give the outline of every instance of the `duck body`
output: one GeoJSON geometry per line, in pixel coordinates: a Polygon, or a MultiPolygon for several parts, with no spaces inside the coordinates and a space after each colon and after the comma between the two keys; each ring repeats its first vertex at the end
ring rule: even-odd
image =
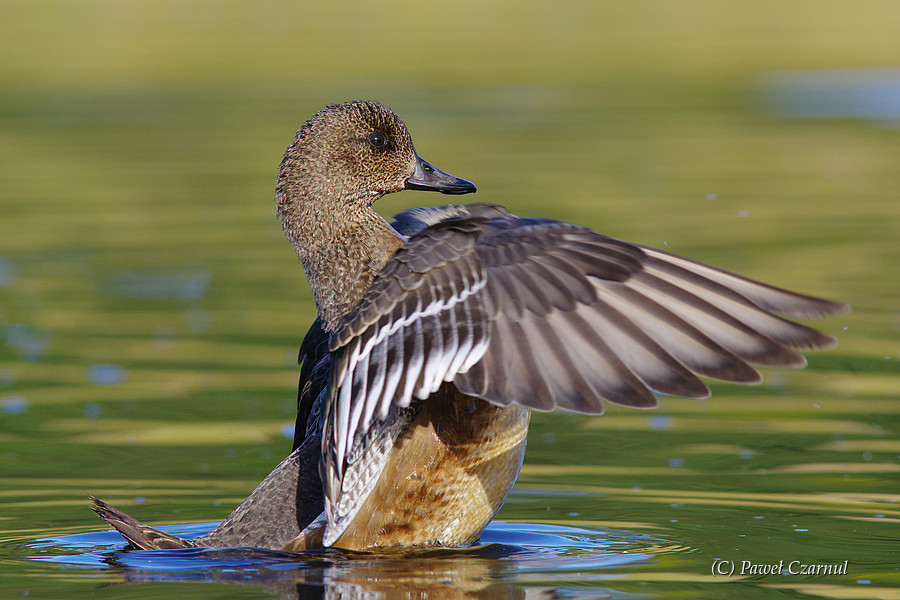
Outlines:
{"type": "MultiPolygon", "coordinates": [[[[794,367],[806,364],[798,350],[831,346],[832,337],[783,318],[815,318],[848,310],[842,303],[795,294],[660,251],[602,236],[587,228],[545,219],[520,218],[495,204],[452,205],[404,210],[390,225],[371,208],[381,195],[410,188],[457,194],[475,192],[474,185],[436,169],[417,155],[405,126],[392,111],[375,102],[351,102],[321,110],[300,129],[282,161],[276,188],[277,212],[286,235],[301,260],[316,301],[318,317],[303,341],[294,450],[220,526],[188,546],[249,546],[294,551],[325,547],[360,550],[472,544],[502,505],[522,466],[530,409],[603,413],[603,401],[639,408],[656,407],[656,392],[702,399],[710,392],[699,376],[741,383],[759,383],[753,364],[794,367]]],[[[140,548],[177,547],[177,543],[105,504],[96,501],[96,511],[140,548]]]]}
{"type": "Polygon", "coordinates": [[[416,546],[464,546],[476,542],[482,531],[497,513],[514,484],[524,457],[529,411],[521,406],[502,407],[462,394],[451,384],[445,384],[413,413],[390,418],[397,420],[383,431],[397,431],[374,449],[364,463],[372,472],[353,485],[349,496],[338,508],[352,507],[352,512],[340,513],[335,534],[324,521],[321,543],[317,526],[286,543],[282,549],[296,552],[316,547],[327,541],[329,546],[351,550],[369,550],[416,546]]]}

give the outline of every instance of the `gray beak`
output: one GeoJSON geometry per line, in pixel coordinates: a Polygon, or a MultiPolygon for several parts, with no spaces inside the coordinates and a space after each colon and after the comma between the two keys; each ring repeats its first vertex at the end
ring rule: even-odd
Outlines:
{"type": "Polygon", "coordinates": [[[431,191],[438,191],[445,194],[460,194],[473,193],[477,190],[474,184],[466,180],[454,176],[439,170],[417,155],[415,172],[406,180],[405,189],[411,189],[431,191]]]}

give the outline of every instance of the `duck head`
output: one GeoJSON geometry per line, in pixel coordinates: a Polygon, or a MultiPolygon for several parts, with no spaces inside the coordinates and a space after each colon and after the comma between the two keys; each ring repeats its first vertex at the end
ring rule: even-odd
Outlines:
{"type": "Polygon", "coordinates": [[[316,201],[336,200],[343,203],[357,203],[368,206],[383,195],[405,189],[431,190],[449,194],[473,193],[476,187],[470,182],[445,173],[418,156],[407,128],[393,111],[377,102],[350,102],[329,106],[316,114],[304,124],[287,150],[280,167],[276,188],[276,196],[281,214],[293,197],[314,197],[316,201]]]}
{"type": "Polygon", "coordinates": [[[430,190],[450,194],[463,194],[477,191],[472,183],[441,171],[417,155],[407,127],[393,111],[377,102],[350,102],[329,106],[317,113],[303,125],[284,155],[276,182],[277,213],[285,233],[302,261],[322,315],[330,324],[355,301],[403,240],[370,206],[381,196],[406,189],[430,190]]]}

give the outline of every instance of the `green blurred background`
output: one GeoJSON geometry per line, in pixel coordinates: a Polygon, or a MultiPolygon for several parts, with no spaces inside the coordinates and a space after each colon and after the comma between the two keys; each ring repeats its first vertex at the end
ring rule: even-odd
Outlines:
{"type": "MultiPolygon", "coordinates": [[[[768,373],[766,387],[749,389],[717,385],[707,413],[749,424],[739,440],[722,424],[672,419],[663,432],[627,411],[613,411],[605,425],[570,415],[537,415],[522,481],[530,485],[682,486],[640,470],[669,466],[673,450],[690,441],[709,446],[691,466],[702,476],[688,488],[773,492],[795,485],[798,492],[896,494],[900,381],[900,5],[894,2],[608,2],[604,1],[302,2],[3,0],[0,4],[0,332],[0,538],[12,540],[101,527],[85,508],[84,493],[146,502],[137,515],[153,523],[221,519],[288,450],[297,375],[296,349],[315,312],[300,266],[274,218],[274,176],[283,151],[305,119],[329,102],[377,98],[400,113],[425,159],[478,185],[476,200],[505,203],[514,213],[580,222],[610,235],[662,248],[792,289],[850,301],[855,312],[821,324],[841,339],[838,349],[814,355],[806,372],[768,373]],[[730,482],[726,475],[747,467],[735,454],[753,445],[754,467],[825,464],[820,476],[730,482]],[[559,479],[539,466],[576,464],[626,466],[633,471],[559,479]],[[850,440],[857,445],[823,450],[822,445],[850,440]]],[[[386,217],[410,205],[446,202],[434,194],[407,192],[382,199],[377,207],[386,217]]],[[[637,519],[635,507],[613,503],[589,518],[637,519]]],[[[661,415],[690,414],[697,405],[665,399],[661,415]]],[[[536,520],[536,516],[511,502],[500,517],[536,520]]],[[[839,534],[866,547],[868,538],[847,530],[839,534]]]]}

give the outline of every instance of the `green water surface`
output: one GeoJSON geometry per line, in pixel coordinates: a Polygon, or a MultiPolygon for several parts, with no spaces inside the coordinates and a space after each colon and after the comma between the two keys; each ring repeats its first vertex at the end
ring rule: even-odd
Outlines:
{"type": "MultiPolygon", "coordinates": [[[[890,82],[900,86],[900,9],[893,3],[546,2],[372,3],[19,0],[0,5],[0,597],[129,598],[296,597],[289,571],[321,592],[339,583],[386,596],[578,597],[900,598],[900,117],[890,115],[890,82]],[[235,567],[217,557],[117,555],[113,533],[78,546],[79,534],[106,530],[87,508],[92,493],[155,526],[221,521],[289,451],[296,394],[296,350],[316,311],[299,264],[273,216],[274,175],[285,148],[302,122],[328,102],[377,98],[400,113],[425,159],[478,185],[476,200],[502,203],[518,214],[578,222],[609,235],[658,247],[780,286],[851,302],[854,312],[817,325],[840,339],[836,349],[811,354],[803,371],[767,371],[761,387],[713,384],[713,400],[663,399],[655,412],[611,408],[606,415],[536,414],[520,479],[485,541],[530,549],[526,559],[507,548],[408,559],[300,562],[266,557],[235,567]],[[778,88],[810,71],[887,81],[887,116],[837,107],[832,114],[803,114],[827,94],[814,90],[785,109],[778,88]],[[744,562],[847,565],[846,575],[739,574],[744,562]],[[112,549],[102,565],[84,557],[105,544],[112,549]],[[155,571],[154,560],[182,567],[155,571]]],[[[387,216],[409,206],[447,201],[434,193],[406,192],[382,199],[376,207],[387,216]]],[[[851,100],[873,92],[864,86],[850,89],[851,100]]]]}

